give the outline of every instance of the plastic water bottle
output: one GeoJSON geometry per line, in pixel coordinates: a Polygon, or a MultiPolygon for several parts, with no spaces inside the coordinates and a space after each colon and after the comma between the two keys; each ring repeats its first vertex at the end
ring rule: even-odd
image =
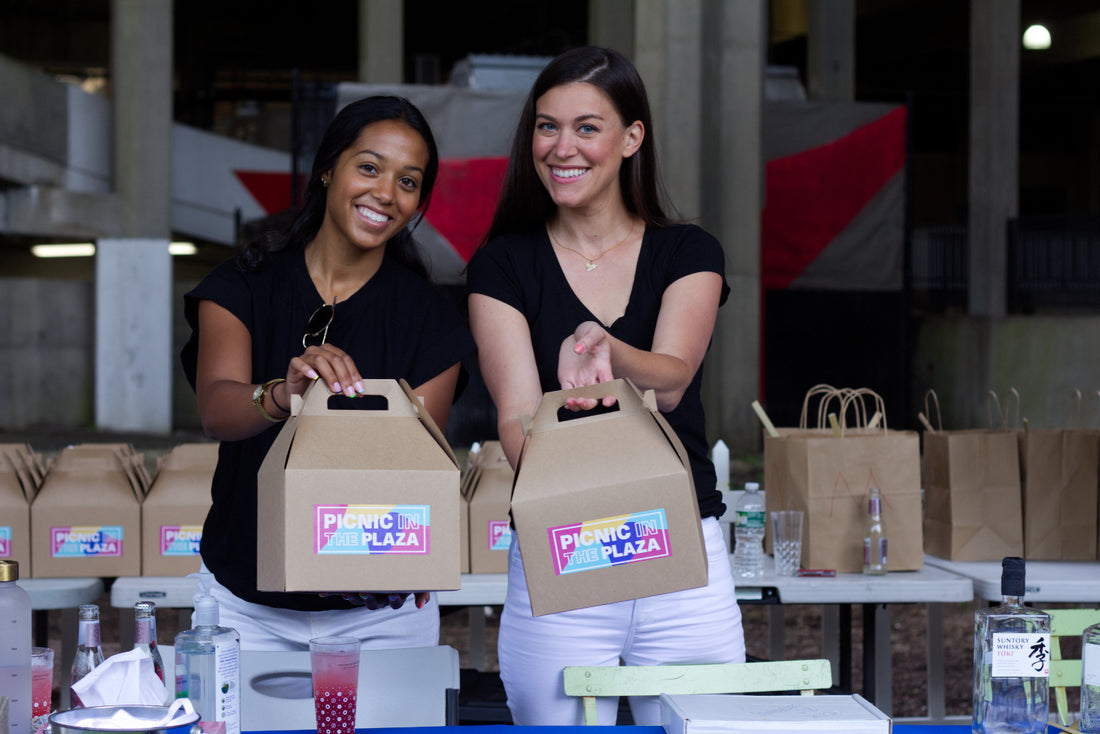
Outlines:
{"type": "MultiPolygon", "coordinates": [[[[217,602],[210,593],[211,573],[191,574],[199,577],[199,589],[195,597],[194,629],[179,632],[175,639],[175,698],[189,698],[204,725],[223,721],[225,734],[241,734],[240,717],[241,713],[240,642],[239,634],[233,629],[219,626],[219,612],[217,602]]],[[[219,727],[203,726],[205,732],[219,727]]]]}
{"type": "Polygon", "coordinates": [[[733,573],[736,578],[749,578],[758,577],[763,574],[763,562],[764,554],[763,543],[765,532],[765,504],[757,482],[747,482],[745,486],[745,492],[736,504],[734,529],[735,541],[733,564],[733,573]]]}
{"type": "Polygon", "coordinates": [[[1080,717],[1079,728],[1081,732],[1092,733],[1100,732],[1100,624],[1094,624],[1084,630],[1082,636],[1082,681],[1080,691],[1080,717]]]}
{"type": "Polygon", "coordinates": [[[0,695],[8,698],[9,734],[30,734],[32,715],[31,629],[31,602],[28,593],[15,583],[19,576],[18,561],[2,560],[0,564],[0,695]]]}

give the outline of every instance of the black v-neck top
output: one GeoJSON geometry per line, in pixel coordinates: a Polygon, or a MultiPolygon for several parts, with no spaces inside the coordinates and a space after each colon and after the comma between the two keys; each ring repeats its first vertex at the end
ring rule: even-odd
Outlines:
{"type": "MultiPolygon", "coordinates": [[[[325,340],[349,353],[364,379],[405,379],[414,389],[474,353],[474,342],[458,309],[430,283],[392,259],[385,258],[376,274],[346,301],[338,302],[325,340]]],[[[258,383],[285,376],[290,359],[303,353],[302,337],[311,314],[323,303],[309,275],[302,250],[267,254],[258,272],[242,272],[233,258],[217,266],[198,286],[185,295],[185,317],[193,332],[181,353],[182,367],[194,388],[199,334],[198,307],[200,300],[210,300],[229,310],[247,327],[252,339],[252,383],[258,383]]],[[[273,606],[307,611],[350,607],[341,597],[262,592],[256,590],[257,528],[257,472],[282,424],[274,424],[265,431],[243,441],[222,441],[212,487],[212,505],[204,525],[201,546],[202,560],[224,586],[244,600],[273,606]]]]}
{"type": "MultiPolygon", "coordinates": [[[[565,276],[544,228],[535,231],[498,237],[484,246],[471,259],[467,273],[468,292],[489,296],[519,310],[528,323],[543,393],[562,389],[556,375],[561,342],[583,321],[598,320],[575,294],[565,276]]],[[[672,225],[660,228],[646,227],[640,250],[631,293],[624,314],[605,328],[615,337],[641,350],[650,351],[664,292],[674,281],[697,272],[715,272],[723,276],[722,303],[730,291],[724,280],[724,255],[719,241],[695,225],[672,225]]],[[[663,414],[688,451],[702,517],[722,515],[724,508],[709,457],[701,395],[702,370],[700,366],[675,410],[663,414]]]]}

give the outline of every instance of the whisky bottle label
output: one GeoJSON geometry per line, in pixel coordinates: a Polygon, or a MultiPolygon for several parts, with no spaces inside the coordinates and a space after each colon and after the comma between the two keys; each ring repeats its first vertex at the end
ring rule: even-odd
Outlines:
{"type": "Polygon", "coordinates": [[[1083,659],[1082,680],[1083,684],[1091,686],[1100,686],[1100,644],[1091,643],[1084,645],[1083,654],[1083,659]]]}
{"type": "Polygon", "coordinates": [[[1014,633],[995,633],[992,637],[992,678],[1018,677],[1049,677],[1050,633],[1014,633]]]}

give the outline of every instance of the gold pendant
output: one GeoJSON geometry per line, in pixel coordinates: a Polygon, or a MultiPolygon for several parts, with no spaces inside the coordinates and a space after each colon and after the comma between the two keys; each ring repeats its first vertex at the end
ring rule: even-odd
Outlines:
{"type": "Polygon", "coordinates": [[[586,262],[586,271],[590,272],[595,269],[597,268],[597,264],[591,261],[586,262]]]}

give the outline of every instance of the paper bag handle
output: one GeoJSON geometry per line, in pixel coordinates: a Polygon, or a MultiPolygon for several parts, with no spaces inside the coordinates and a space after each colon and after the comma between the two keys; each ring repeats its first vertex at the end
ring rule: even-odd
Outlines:
{"type": "Polygon", "coordinates": [[[807,420],[810,400],[816,395],[821,395],[822,397],[818,407],[818,414],[816,427],[821,428],[826,427],[826,410],[829,403],[835,398],[839,400],[839,390],[831,385],[823,384],[819,384],[810,388],[805,395],[800,418],[799,427],[802,431],[808,428],[807,420]]]}
{"type": "Polygon", "coordinates": [[[943,431],[942,422],[942,415],[937,394],[934,389],[930,389],[925,393],[924,404],[924,413],[919,415],[922,421],[930,432],[943,431]],[[936,409],[936,428],[930,423],[932,415],[931,412],[929,398],[936,409]]]}
{"type": "MultiPolygon", "coordinates": [[[[407,400],[405,392],[398,381],[390,379],[362,379],[364,389],[360,396],[378,396],[386,398],[387,406],[385,410],[377,410],[378,414],[386,413],[395,416],[418,417],[417,408],[407,400]]],[[[301,396],[292,395],[291,416],[308,415],[344,415],[347,411],[330,409],[327,402],[330,397],[340,394],[331,391],[323,379],[316,379],[301,396]]]]}
{"type": "Polygon", "coordinates": [[[856,426],[870,427],[866,418],[866,406],[863,398],[870,396],[876,409],[875,414],[881,418],[883,434],[887,433],[886,413],[882,397],[874,391],[868,388],[848,389],[843,396],[841,403],[841,437],[847,425],[846,417],[849,407],[853,407],[856,417],[856,426]]]}
{"type": "MultiPolygon", "coordinates": [[[[621,378],[608,382],[545,393],[542,397],[525,433],[535,430],[546,430],[559,424],[558,410],[564,407],[566,400],[572,398],[592,398],[599,399],[610,395],[616,398],[620,414],[631,414],[643,412],[653,412],[657,410],[654,393],[651,389],[643,395],[628,379],[621,378]]],[[[582,412],[576,420],[586,420],[582,412]]]]}
{"type": "Polygon", "coordinates": [[[995,391],[991,389],[987,391],[987,412],[990,430],[997,430],[994,422],[992,409],[995,404],[1001,421],[1000,430],[1015,430],[1019,427],[1020,415],[1020,397],[1016,388],[1011,387],[1003,410],[995,391]],[[1012,398],[1015,398],[1016,408],[1016,421],[1010,424],[1010,420],[1012,404],[1012,398]]]}

